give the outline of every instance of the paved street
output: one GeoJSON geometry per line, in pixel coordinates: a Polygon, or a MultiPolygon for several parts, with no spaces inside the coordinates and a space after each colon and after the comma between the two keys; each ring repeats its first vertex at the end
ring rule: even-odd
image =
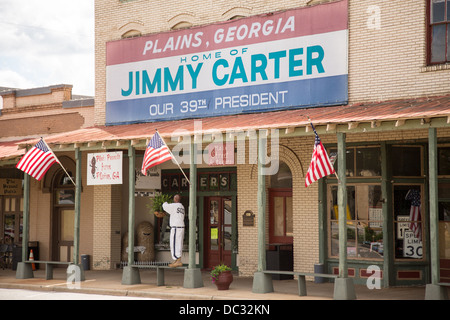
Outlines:
{"type": "Polygon", "coordinates": [[[105,295],[91,294],[64,292],[60,292],[50,291],[46,292],[40,291],[17,289],[0,289],[0,300],[157,300],[159,299],[133,297],[121,296],[105,295]]]}

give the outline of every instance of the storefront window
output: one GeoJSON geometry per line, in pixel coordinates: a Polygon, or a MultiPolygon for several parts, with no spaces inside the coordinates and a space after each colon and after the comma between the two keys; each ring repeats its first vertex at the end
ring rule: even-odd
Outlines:
{"type": "Polygon", "coordinates": [[[439,204],[438,208],[439,212],[439,244],[440,270],[440,282],[450,282],[450,275],[449,271],[450,259],[450,182],[440,182],[438,185],[438,190],[439,204]]]}
{"type": "Polygon", "coordinates": [[[450,260],[450,202],[439,202],[439,241],[440,259],[450,260]]]}
{"type": "Polygon", "coordinates": [[[356,176],[366,177],[377,176],[381,176],[381,157],[380,148],[376,147],[370,147],[366,148],[355,148],[356,167],[355,168],[356,172],[356,176]]]}
{"type": "Polygon", "coordinates": [[[15,238],[15,215],[5,215],[4,218],[4,235],[5,239],[10,239],[10,242],[13,243],[15,238]]]}
{"type": "Polygon", "coordinates": [[[423,259],[423,245],[422,241],[423,227],[422,218],[423,214],[422,203],[422,189],[420,185],[395,185],[393,193],[393,205],[395,241],[395,257],[398,259],[423,259]]]}
{"type": "Polygon", "coordinates": [[[392,149],[392,172],[394,177],[417,177],[422,176],[422,147],[418,146],[394,146],[392,149]]]}
{"type": "MultiPolygon", "coordinates": [[[[372,147],[351,147],[347,148],[346,153],[346,175],[349,177],[370,177],[381,176],[381,152],[378,146],[372,147]]],[[[337,153],[337,149],[330,148],[330,155],[337,153]]],[[[334,166],[337,171],[338,165],[337,158],[334,166]]]]}
{"type": "Polygon", "coordinates": [[[438,148],[438,175],[443,176],[450,176],[450,147],[442,147],[438,148]]]}
{"type": "Polygon", "coordinates": [[[23,197],[16,197],[0,196],[1,201],[0,202],[2,206],[0,209],[0,213],[2,213],[2,222],[3,226],[0,230],[0,238],[3,238],[5,242],[10,243],[19,243],[22,241],[23,231],[23,220],[22,216],[23,204],[23,197]]]}
{"type": "MultiPolygon", "coordinates": [[[[381,186],[370,184],[347,185],[347,210],[346,214],[347,220],[347,254],[348,258],[382,259],[384,250],[383,245],[383,235],[382,231],[383,225],[383,221],[381,197],[381,186]]],[[[331,185],[329,188],[330,205],[329,209],[330,229],[330,244],[331,256],[336,257],[339,255],[339,224],[338,220],[339,216],[338,203],[337,197],[338,189],[338,185],[331,185]]]]}

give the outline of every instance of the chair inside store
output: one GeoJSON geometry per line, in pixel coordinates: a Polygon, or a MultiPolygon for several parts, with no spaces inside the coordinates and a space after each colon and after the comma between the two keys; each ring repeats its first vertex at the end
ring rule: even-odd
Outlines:
{"type": "Polygon", "coordinates": [[[11,266],[11,260],[12,248],[11,244],[7,243],[6,243],[2,240],[0,244],[0,265],[3,270],[6,268],[10,268],[11,266]]]}

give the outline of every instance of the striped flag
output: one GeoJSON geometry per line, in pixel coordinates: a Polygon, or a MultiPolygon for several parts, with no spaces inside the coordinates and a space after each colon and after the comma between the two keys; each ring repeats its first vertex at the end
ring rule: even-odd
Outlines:
{"type": "Polygon", "coordinates": [[[314,127],[311,122],[311,125],[315,134],[315,143],[311,161],[308,171],[306,175],[305,183],[305,187],[307,187],[314,182],[325,176],[335,173],[334,168],[322,143],[314,127]]]}
{"type": "Polygon", "coordinates": [[[410,213],[410,220],[411,222],[409,227],[414,233],[415,238],[421,240],[422,233],[421,228],[421,215],[420,211],[421,201],[420,191],[416,189],[410,189],[407,194],[405,198],[406,200],[410,200],[411,202],[410,213]]]}
{"type": "Polygon", "coordinates": [[[41,137],[41,140],[26,153],[17,164],[16,167],[39,181],[43,177],[48,170],[55,162],[59,162],[57,158],[54,154],[48,147],[41,137]]]}
{"type": "Polygon", "coordinates": [[[164,162],[172,158],[170,151],[157,132],[156,132],[150,141],[147,147],[145,152],[141,170],[142,174],[146,175],[147,171],[149,168],[164,162]]]}

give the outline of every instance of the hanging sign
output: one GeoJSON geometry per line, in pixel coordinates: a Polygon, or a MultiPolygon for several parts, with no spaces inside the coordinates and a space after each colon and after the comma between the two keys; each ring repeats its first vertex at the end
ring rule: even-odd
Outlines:
{"type": "Polygon", "coordinates": [[[405,231],[404,235],[403,250],[403,255],[404,257],[420,259],[423,257],[423,246],[422,241],[415,236],[413,231],[409,230],[405,231]]]}
{"type": "Polygon", "coordinates": [[[95,153],[89,153],[87,160],[88,164],[87,177],[87,185],[99,185],[122,184],[123,175],[122,170],[122,164],[123,154],[122,150],[117,152],[95,153]]]}
{"type": "Polygon", "coordinates": [[[161,170],[160,166],[154,166],[150,168],[149,168],[146,176],[143,175],[140,169],[140,168],[135,170],[136,181],[135,182],[135,188],[138,190],[157,190],[161,189],[161,170]]]}
{"type": "Polygon", "coordinates": [[[0,195],[11,196],[23,195],[22,194],[22,179],[17,179],[4,178],[0,179],[0,195]]]}
{"type": "Polygon", "coordinates": [[[403,240],[405,235],[405,232],[410,231],[409,226],[410,226],[410,222],[408,222],[410,219],[411,218],[407,215],[398,215],[397,218],[397,233],[396,233],[398,241],[399,240],[403,240]]]}
{"type": "Polygon", "coordinates": [[[205,117],[331,105],[346,104],[348,100],[348,0],[343,0],[316,6],[306,7],[191,28],[108,42],[106,46],[106,124],[115,124],[205,117]]]}

